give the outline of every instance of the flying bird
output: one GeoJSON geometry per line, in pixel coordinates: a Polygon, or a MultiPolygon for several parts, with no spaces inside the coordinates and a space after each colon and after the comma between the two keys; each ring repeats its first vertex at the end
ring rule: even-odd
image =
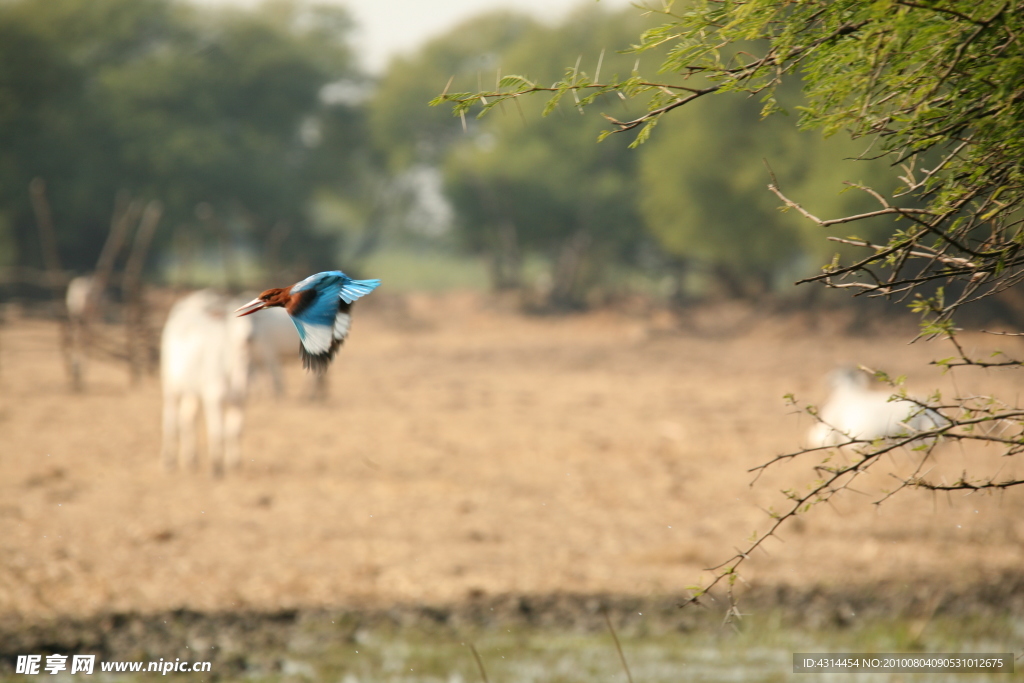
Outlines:
{"type": "Polygon", "coordinates": [[[300,340],[300,353],[304,368],[323,374],[348,334],[351,326],[351,305],[356,300],[372,291],[380,285],[380,280],[355,280],[340,271],[328,271],[315,274],[289,287],[268,289],[252,301],[237,309],[238,316],[249,315],[263,309],[273,307],[283,307],[289,315],[298,332],[300,340]]]}

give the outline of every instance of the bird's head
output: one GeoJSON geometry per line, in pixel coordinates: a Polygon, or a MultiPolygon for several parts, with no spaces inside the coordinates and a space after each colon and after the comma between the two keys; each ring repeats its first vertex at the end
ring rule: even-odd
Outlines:
{"type": "Polygon", "coordinates": [[[291,297],[290,292],[284,288],[273,288],[265,291],[256,298],[236,310],[239,317],[249,315],[265,308],[280,306],[285,306],[289,301],[291,297]]]}

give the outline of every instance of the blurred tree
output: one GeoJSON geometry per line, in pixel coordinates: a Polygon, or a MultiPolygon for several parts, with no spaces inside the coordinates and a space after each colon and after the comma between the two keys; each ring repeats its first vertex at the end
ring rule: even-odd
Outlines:
{"type": "MultiPolygon", "coordinates": [[[[394,58],[379,83],[369,104],[370,126],[375,147],[385,159],[391,176],[378,192],[386,193],[388,201],[378,212],[378,220],[389,227],[388,238],[393,247],[421,253],[435,249],[461,251],[451,232],[451,193],[441,194],[439,186],[440,170],[453,148],[467,139],[463,124],[447,112],[426,107],[425,103],[443,87],[469,88],[478,86],[498,69],[505,51],[537,27],[536,22],[524,16],[507,12],[496,12],[470,19],[458,28],[431,41],[414,55],[394,58]],[[431,215],[425,215],[423,203],[442,206],[431,215]]],[[[502,287],[518,276],[518,260],[510,250],[501,253],[485,250],[481,244],[471,244],[471,251],[489,253],[502,274],[494,273],[495,286],[502,287]],[[505,264],[513,264],[511,274],[505,264]]],[[[474,121],[466,127],[476,129],[474,121]]]]}
{"type": "Polygon", "coordinates": [[[761,97],[764,115],[779,111],[782,87],[802,77],[805,97],[800,124],[832,134],[845,129],[854,139],[864,137],[873,150],[862,153],[903,167],[902,184],[888,198],[873,188],[860,186],[875,202],[875,211],[824,221],[784,194],[774,181],[770,187],[787,206],[824,227],[884,217],[903,221],[906,228],[889,227],[886,245],[855,238],[847,242],[867,250],[868,256],[846,267],[836,260],[816,280],[878,296],[913,295],[923,284],[946,280],[966,282],[955,297],[924,296],[918,308],[936,315],[932,333],[951,333],[950,317],[959,305],[1001,292],[1024,279],[1021,231],[1024,224],[1024,187],[1022,163],[1024,104],[1020,31],[1024,16],[1014,2],[953,0],[944,4],[889,0],[868,4],[847,0],[823,6],[777,0],[691,0],[679,14],[670,0],[661,11],[667,22],[643,33],[634,53],[670,48],[658,71],[681,76],[650,80],[638,72],[625,79],[599,80],[571,69],[568,76],[549,87],[525,78],[507,78],[493,91],[445,93],[433,102],[454,102],[458,116],[482,106],[483,112],[532,92],[550,92],[554,103],[569,94],[589,105],[603,95],[648,96],[647,111],[638,117],[608,118],[612,127],[601,135],[638,130],[633,146],[644,142],[663,115],[712,94],[740,92],[761,97]]]}
{"type": "MultiPolygon", "coordinates": [[[[502,115],[484,121],[455,147],[446,168],[450,195],[459,214],[458,228],[464,244],[489,254],[496,286],[518,286],[521,253],[539,253],[550,265],[550,288],[547,304],[559,309],[583,306],[589,287],[599,282],[609,263],[628,261],[643,238],[634,198],[636,190],[635,156],[622,144],[594,146],[593,141],[604,121],[565,102],[552,117],[541,118],[535,104],[527,103],[524,112],[510,106],[502,115]]],[[[499,65],[493,67],[495,79],[499,68],[517,73],[528,71],[553,80],[559,78],[567,60],[585,59],[614,73],[630,69],[633,61],[617,53],[644,24],[634,12],[613,14],[589,6],[568,17],[562,26],[533,28],[508,48],[499,65]]]]}
{"type": "MultiPolygon", "coordinates": [[[[794,279],[810,273],[837,250],[835,246],[821,239],[820,230],[792,213],[779,212],[777,198],[765,190],[770,168],[784,187],[809,198],[815,211],[829,215],[871,210],[871,198],[861,193],[843,192],[843,181],[854,177],[882,187],[891,184],[887,165],[879,161],[868,163],[852,160],[864,151],[863,145],[836,137],[828,139],[796,128],[786,117],[773,117],[761,122],[760,105],[754,100],[716,98],[695,103],[692,116],[664,121],[657,145],[646,145],[639,150],[641,175],[639,204],[647,227],[662,248],[681,262],[684,271],[696,268],[709,273],[725,293],[734,297],[756,297],[768,292],[785,291],[794,279]]],[[[877,238],[890,228],[883,220],[861,227],[862,237],[877,238]]],[[[799,102],[799,91],[791,87],[790,100],[799,102]]]]}
{"type": "Polygon", "coordinates": [[[636,59],[618,53],[646,23],[634,13],[611,14],[598,7],[586,7],[557,26],[542,26],[524,17],[502,13],[481,16],[434,40],[414,57],[394,61],[371,105],[375,141],[388,154],[392,168],[402,170],[425,164],[444,166],[446,192],[456,211],[456,237],[463,247],[486,256],[492,266],[492,280],[495,288],[519,287],[522,258],[534,253],[549,265],[548,303],[556,307],[579,307],[590,285],[602,277],[607,264],[628,258],[644,238],[632,194],[635,190],[635,155],[627,154],[624,145],[593,146],[592,140],[601,127],[601,119],[566,103],[555,116],[540,120],[535,111],[521,112],[511,105],[503,116],[481,122],[455,119],[440,109],[416,110],[440,88],[464,89],[499,80],[504,73],[528,70],[554,82],[562,76],[565,59],[582,58],[595,65],[602,60],[607,71],[628,73],[636,59]]]}
{"type": "MultiPolygon", "coordinates": [[[[778,290],[784,281],[812,272],[817,262],[831,255],[800,220],[778,213],[775,200],[763,190],[768,178],[766,159],[786,183],[813,192],[822,208],[866,207],[870,199],[840,192],[843,167],[832,160],[834,156],[855,156],[864,150],[854,144],[821,140],[782,121],[768,121],[769,132],[755,128],[761,108],[753,101],[719,99],[703,103],[696,116],[677,122],[656,145],[631,155],[616,138],[595,147],[592,142],[607,122],[578,106],[563,87],[542,119],[540,103],[516,99],[503,105],[503,116],[466,120],[466,134],[452,137],[452,119],[444,130],[448,194],[456,207],[462,244],[489,257],[496,287],[518,286],[522,254],[541,253],[552,266],[551,302],[558,306],[577,306],[611,263],[630,263],[652,235],[660,251],[680,266],[677,273],[697,268],[708,274],[731,296],[751,297],[778,290]]],[[[555,27],[529,25],[513,37],[502,53],[468,61],[477,68],[476,78],[453,76],[446,99],[469,97],[458,90],[491,80],[478,66],[488,62],[496,82],[504,74],[503,88],[515,88],[527,83],[571,83],[605,75],[617,83],[660,55],[624,54],[630,41],[652,23],[631,10],[610,14],[588,4],[555,27]]],[[[595,98],[602,110],[624,119],[643,115],[609,89],[595,98]]],[[[479,36],[474,23],[438,40],[438,46],[463,46],[462,39],[479,36]]],[[[443,121],[432,119],[419,131],[440,140],[443,121]]],[[[858,166],[857,172],[876,179],[882,164],[858,166]]],[[[788,89],[792,107],[801,104],[799,88],[788,89]]],[[[875,237],[882,226],[868,226],[864,237],[875,237]]],[[[483,27],[494,25],[485,17],[476,21],[483,27]]],[[[404,155],[415,145],[407,142],[404,155]]]]}
{"type": "Polygon", "coordinates": [[[439,165],[449,146],[463,136],[463,130],[458,119],[454,119],[449,112],[423,106],[448,84],[450,88],[466,89],[488,83],[500,67],[503,56],[510,47],[538,28],[537,23],[525,16],[504,12],[497,12],[476,17],[428,43],[417,53],[409,57],[397,57],[393,59],[369,103],[372,135],[375,143],[386,155],[393,171],[402,172],[417,164],[439,165]]]}
{"type": "Polygon", "coordinates": [[[105,70],[99,78],[109,95],[109,108],[127,172],[141,192],[163,195],[177,222],[199,221],[203,228],[223,231],[222,239],[236,240],[245,234],[265,242],[280,222],[287,224],[302,252],[290,254],[307,260],[309,268],[329,267],[334,261],[333,235],[311,233],[307,212],[314,190],[325,183],[337,187],[353,177],[348,149],[358,149],[362,121],[354,102],[325,102],[320,93],[327,85],[345,79],[359,79],[347,40],[351,25],[341,8],[311,8],[284,2],[266,4],[258,11],[225,10],[213,16],[188,12],[181,22],[186,29],[166,50],[153,51],[132,62],[105,70]],[[203,216],[193,214],[200,201],[204,207],[203,216]]]}
{"type": "Polygon", "coordinates": [[[352,23],[341,8],[269,1],[257,10],[204,10],[166,0],[16,0],[0,5],[0,32],[12,39],[0,41],[0,92],[6,105],[0,113],[0,134],[13,144],[0,146],[1,204],[10,215],[22,261],[34,261],[31,219],[24,196],[29,178],[38,175],[48,179],[64,262],[81,269],[93,263],[109,221],[116,189],[162,199],[171,225],[192,225],[194,234],[202,240],[264,242],[290,232],[291,258],[303,258],[311,268],[334,263],[336,234],[315,231],[309,211],[317,187],[343,193],[360,171],[356,167],[369,162],[361,103],[345,97],[325,98],[327,86],[363,80],[348,43],[352,23]]]}
{"type": "Polygon", "coordinates": [[[29,181],[37,175],[47,179],[65,262],[79,266],[95,261],[109,225],[117,183],[118,154],[111,142],[109,126],[102,113],[102,94],[90,85],[90,71],[100,62],[127,59],[152,32],[142,28],[165,19],[163,3],[126,0],[90,3],[77,0],[55,0],[51,2],[9,2],[0,4],[0,214],[5,215],[9,236],[1,241],[17,252],[7,258],[8,262],[37,263],[40,257],[27,190],[29,181]],[[117,36],[106,43],[102,36],[117,36]]]}
{"type": "Polygon", "coordinates": [[[562,118],[546,119],[526,126],[510,116],[454,150],[447,167],[449,195],[459,213],[458,230],[464,245],[490,255],[497,287],[519,286],[519,256],[522,252],[542,254],[551,265],[550,304],[557,308],[577,307],[584,303],[587,287],[599,279],[600,269],[609,262],[627,259],[642,235],[631,194],[636,189],[632,159],[623,153],[625,145],[596,147],[591,142],[599,124],[591,117],[585,121],[574,120],[575,111],[562,118]],[[516,133],[525,134],[525,140],[517,142],[516,133]]]}

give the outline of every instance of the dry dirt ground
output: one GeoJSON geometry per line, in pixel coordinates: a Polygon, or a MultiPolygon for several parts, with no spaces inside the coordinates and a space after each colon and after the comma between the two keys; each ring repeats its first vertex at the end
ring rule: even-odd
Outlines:
{"type": "MultiPolygon", "coordinates": [[[[0,615],[43,618],[120,611],[272,609],[332,605],[438,604],[500,594],[610,593],[645,596],[680,594],[769,521],[763,510],[785,506],[779,489],[805,486],[814,479],[812,456],[772,469],[753,486],[749,468],[797,447],[811,422],[786,405],[782,395],[793,391],[802,405],[823,399],[825,373],[840,363],[861,363],[907,374],[910,390],[954,389],[927,361],[951,352],[941,342],[907,345],[914,328],[901,325],[869,336],[849,337],[842,313],[814,321],[807,315],[727,320],[728,311],[703,311],[703,319],[604,312],[559,318],[525,317],[472,294],[379,296],[360,302],[352,335],[331,370],[330,399],[319,404],[301,400],[302,369],[289,366],[289,398],[275,402],[263,380],[249,399],[242,470],[216,481],[204,461],[199,471],[165,473],[158,464],[161,394],[155,377],[131,389],[124,367],[96,360],[88,367],[86,394],[69,393],[59,355],[57,326],[9,312],[0,331],[0,615]]],[[[742,568],[750,585],[838,586],[897,579],[951,587],[984,584],[1024,568],[1024,496],[905,493],[877,508],[871,502],[920,456],[902,452],[884,463],[887,469],[793,524],[742,568]]],[[[963,470],[1023,475],[1022,467],[989,450],[945,445],[931,461],[932,476],[957,478],[963,470]]],[[[954,378],[962,394],[987,389],[1015,399],[1019,374],[958,370],[954,378]]],[[[966,336],[971,349],[1022,351],[1018,339],[966,336]]]]}

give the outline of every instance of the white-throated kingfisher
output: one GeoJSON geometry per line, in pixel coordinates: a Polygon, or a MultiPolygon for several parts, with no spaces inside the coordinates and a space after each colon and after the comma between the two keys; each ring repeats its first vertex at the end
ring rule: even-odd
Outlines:
{"type": "Polygon", "coordinates": [[[280,306],[286,310],[297,330],[300,340],[300,352],[304,368],[323,374],[348,334],[351,326],[351,305],[356,300],[372,291],[380,285],[380,280],[355,280],[340,271],[328,271],[315,274],[289,287],[268,289],[252,301],[237,309],[239,316],[249,315],[265,308],[280,306]]]}

